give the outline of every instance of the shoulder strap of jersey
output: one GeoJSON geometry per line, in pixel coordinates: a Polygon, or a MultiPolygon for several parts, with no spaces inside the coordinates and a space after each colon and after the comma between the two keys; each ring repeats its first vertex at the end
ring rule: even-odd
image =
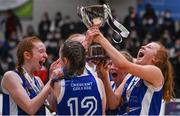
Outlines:
{"type": "Polygon", "coordinates": [[[26,90],[28,92],[32,91],[34,95],[32,96],[36,95],[34,96],[38,95],[36,93],[28,81],[23,74],[21,74],[17,69],[13,71],[16,72],[22,80],[23,82],[23,86],[26,90]]]}

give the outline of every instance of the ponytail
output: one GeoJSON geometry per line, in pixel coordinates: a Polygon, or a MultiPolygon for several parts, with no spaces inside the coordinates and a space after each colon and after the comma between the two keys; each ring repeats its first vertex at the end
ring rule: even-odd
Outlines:
{"type": "Polygon", "coordinates": [[[160,45],[160,49],[157,51],[157,55],[155,56],[156,58],[155,65],[161,69],[159,70],[161,70],[164,77],[163,93],[163,99],[167,102],[168,102],[173,98],[174,94],[173,89],[174,85],[173,76],[173,71],[172,66],[169,60],[167,51],[166,49],[162,44],[158,43],[160,45]]]}
{"type": "Polygon", "coordinates": [[[167,69],[168,70],[164,71],[164,77],[165,77],[163,89],[163,99],[168,102],[173,98],[174,94],[173,87],[174,87],[173,74],[172,76],[173,73],[172,66],[169,60],[167,60],[167,65],[166,63],[167,67],[167,69]]]}

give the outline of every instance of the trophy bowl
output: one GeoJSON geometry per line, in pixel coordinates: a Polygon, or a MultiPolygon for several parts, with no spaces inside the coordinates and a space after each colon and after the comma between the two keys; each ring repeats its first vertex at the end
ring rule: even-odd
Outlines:
{"type": "MultiPolygon", "coordinates": [[[[121,43],[122,41],[122,37],[126,38],[129,34],[129,32],[122,24],[115,20],[112,16],[111,11],[109,6],[105,4],[102,5],[97,5],[83,6],[77,7],[77,13],[79,17],[80,17],[82,21],[86,26],[88,28],[89,28],[94,25],[99,27],[99,28],[105,24],[106,21],[109,26],[110,26],[113,31],[119,35],[119,38],[113,39],[115,38],[112,38],[113,42],[117,43],[121,43]]],[[[106,56],[105,52],[101,46],[94,43],[94,44],[90,46],[88,55],[88,59],[96,60],[97,62],[98,58],[100,60],[105,59],[107,58],[107,54],[106,56]]]]}
{"type": "Polygon", "coordinates": [[[93,25],[99,26],[99,27],[103,25],[107,20],[108,19],[108,15],[106,11],[107,7],[106,5],[93,5],[84,7],[82,6],[77,8],[77,12],[78,16],[82,19],[83,23],[85,24],[87,28],[91,27],[93,25]]]}

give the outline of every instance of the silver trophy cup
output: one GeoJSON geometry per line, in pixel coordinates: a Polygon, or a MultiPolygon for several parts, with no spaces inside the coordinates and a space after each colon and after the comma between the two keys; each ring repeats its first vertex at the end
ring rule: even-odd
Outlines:
{"type": "Polygon", "coordinates": [[[97,25],[101,26],[107,21],[108,17],[108,13],[106,12],[107,6],[105,5],[93,5],[89,6],[83,7],[84,6],[78,7],[77,12],[79,16],[82,20],[83,22],[88,28],[92,26],[93,25],[97,25]]]}
{"type": "MultiPolygon", "coordinates": [[[[119,40],[111,39],[116,43],[120,43],[122,41],[122,37],[126,38],[129,34],[129,31],[121,24],[112,17],[110,7],[108,5],[104,4],[103,5],[99,5],[83,6],[77,8],[77,11],[78,15],[86,26],[88,28],[94,25],[98,26],[99,27],[103,26],[105,23],[106,21],[110,27],[118,34],[119,34],[120,38],[119,40]]],[[[100,45],[94,44],[89,47],[88,59],[92,60],[93,59],[98,60],[105,59],[107,56],[104,50],[100,45]]]]}

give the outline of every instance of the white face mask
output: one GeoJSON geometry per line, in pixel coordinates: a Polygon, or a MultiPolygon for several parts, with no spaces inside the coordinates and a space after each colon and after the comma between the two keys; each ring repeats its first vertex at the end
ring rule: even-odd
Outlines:
{"type": "Polygon", "coordinates": [[[175,48],[178,49],[180,49],[180,45],[179,44],[175,44],[175,48]]]}
{"type": "Polygon", "coordinates": [[[148,24],[150,24],[150,25],[154,23],[154,21],[151,17],[149,20],[148,18],[148,24]]]}
{"type": "Polygon", "coordinates": [[[178,49],[180,49],[180,41],[178,39],[175,44],[175,48],[178,49]]]}
{"type": "Polygon", "coordinates": [[[171,16],[171,14],[169,13],[165,13],[165,17],[168,18],[172,17],[171,16]]]}

